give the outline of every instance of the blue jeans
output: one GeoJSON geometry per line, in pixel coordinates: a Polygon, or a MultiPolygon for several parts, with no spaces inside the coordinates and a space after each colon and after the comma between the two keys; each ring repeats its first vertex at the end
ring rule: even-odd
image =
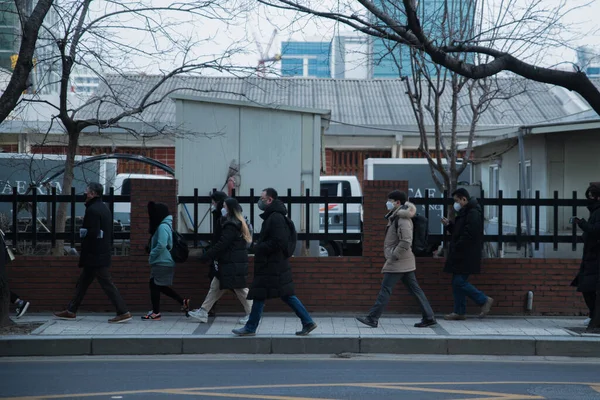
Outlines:
{"type": "MultiPolygon", "coordinates": [[[[313,321],[305,307],[296,296],[280,297],[295,313],[301,320],[303,327],[312,324],[313,321]]],[[[252,309],[248,321],[244,327],[249,331],[256,332],[259,324],[264,307],[265,300],[253,300],[252,309]]]]}
{"type": "Polygon", "coordinates": [[[466,298],[468,297],[476,303],[476,304],[481,306],[485,304],[487,300],[487,296],[482,292],[468,282],[469,274],[454,274],[452,278],[452,283],[454,302],[454,313],[461,315],[466,315],[466,298]]]}

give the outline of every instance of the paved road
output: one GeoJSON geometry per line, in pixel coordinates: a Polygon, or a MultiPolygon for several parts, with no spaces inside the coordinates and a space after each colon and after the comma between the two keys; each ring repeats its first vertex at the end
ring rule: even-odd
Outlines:
{"type": "Polygon", "coordinates": [[[505,399],[600,399],[600,360],[518,361],[506,358],[494,358],[489,361],[473,357],[397,357],[391,356],[344,358],[310,357],[261,357],[237,356],[122,357],[0,359],[0,398],[57,399],[97,398],[102,399],[220,399],[227,398],[284,400],[335,399],[505,399]]]}

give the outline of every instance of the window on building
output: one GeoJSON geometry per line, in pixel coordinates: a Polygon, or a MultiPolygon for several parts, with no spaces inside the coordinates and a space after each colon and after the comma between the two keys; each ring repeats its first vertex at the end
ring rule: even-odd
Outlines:
{"type": "MultiPolygon", "coordinates": [[[[523,198],[532,198],[533,194],[533,190],[532,186],[533,184],[532,175],[531,160],[524,161],[525,167],[524,173],[525,175],[525,189],[522,188],[523,171],[521,162],[519,162],[519,189],[523,198]]],[[[533,207],[522,207],[521,223],[526,223],[526,208],[528,208],[531,216],[534,208],[533,207]]]]}
{"type": "MultiPolygon", "coordinates": [[[[488,197],[493,198],[497,198],[499,193],[500,188],[499,165],[491,165],[489,168],[489,180],[488,197]]],[[[488,219],[498,219],[498,206],[488,206],[488,219]]]]}

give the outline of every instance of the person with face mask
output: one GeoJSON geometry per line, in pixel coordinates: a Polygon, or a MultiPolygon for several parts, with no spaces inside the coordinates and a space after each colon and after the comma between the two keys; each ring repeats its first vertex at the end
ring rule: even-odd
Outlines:
{"type": "Polygon", "coordinates": [[[454,302],[454,308],[453,312],[445,316],[444,320],[466,320],[466,298],[468,297],[481,307],[479,317],[483,318],[489,313],[494,301],[491,297],[487,296],[467,281],[470,275],[480,273],[483,244],[483,211],[476,198],[471,198],[467,190],[459,187],[453,194],[456,217],[453,222],[443,217],[442,222],[451,236],[444,272],[451,273],[454,302]]]}
{"type": "Polygon", "coordinates": [[[266,299],[279,298],[287,304],[301,320],[302,329],[295,334],[299,336],[305,336],[314,330],[317,326],[302,303],[295,295],[291,269],[289,258],[285,253],[290,235],[290,228],[286,219],[287,209],[282,201],[278,199],[278,192],[272,188],[267,188],[262,191],[258,206],[263,212],[260,216],[263,220],[259,240],[254,246],[255,261],[254,266],[254,278],[248,296],[253,302],[248,322],[242,328],[231,331],[237,336],[254,336],[259,324],[266,299]]]}
{"type": "Polygon", "coordinates": [[[242,210],[237,200],[233,198],[226,198],[221,211],[222,216],[221,223],[221,229],[222,235],[210,250],[201,257],[201,261],[207,261],[214,260],[218,266],[215,277],[211,281],[210,289],[200,309],[190,312],[189,316],[205,324],[208,319],[208,313],[216,302],[228,289],[233,291],[243,305],[246,316],[238,322],[244,324],[248,321],[252,305],[251,301],[247,300],[248,288],[246,281],[248,273],[248,255],[247,244],[252,242],[250,231],[242,214],[242,210]]]}
{"type": "Polygon", "coordinates": [[[589,220],[574,218],[573,221],[583,232],[584,245],[582,259],[579,272],[571,285],[577,287],[577,291],[581,292],[589,311],[590,322],[588,324],[588,331],[596,332],[600,330],[600,235],[600,184],[593,184],[588,187],[585,193],[590,214],[589,220]]]}
{"type": "Polygon", "coordinates": [[[384,255],[386,260],[382,270],[384,276],[378,296],[374,305],[365,317],[357,317],[358,321],[370,327],[377,328],[379,319],[389,301],[394,287],[401,280],[408,290],[417,300],[422,312],[422,320],[413,326],[420,328],[425,328],[436,324],[433,311],[423,291],[418,284],[415,273],[416,267],[415,257],[412,251],[413,229],[412,219],[416,214],[416,206],[408,201],[405,193],[397,190],[389,193],[386,205],[388,212],[385,217],[388,222],[386,227],[384,245],[384,255]]]}

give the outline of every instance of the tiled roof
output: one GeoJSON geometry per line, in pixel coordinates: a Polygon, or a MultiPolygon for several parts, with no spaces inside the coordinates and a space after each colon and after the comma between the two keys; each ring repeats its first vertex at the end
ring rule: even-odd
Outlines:
{"type": "MultiPolygon", "coordinates": [[[[256,102],[265,105],[280,105],[331,110],[331,125],[338,123],[374,127],[412,127],[416,131],[415,117],[410,105],[405,82],[399,79],[363,80],[345,80],[300,78],[255,78],[180,76],[168,80],[150,97],[149,102],[161,100],[138,116],[126,118],[121,122],[159,123],[163,125],[175,125],[175,103],[168,97],[173,93],[187,95],[256,102]]],[[[479,120],[479,128],[520,126],[548,122],[564,118],[577,112],[585,111],[586,104],[579,99],[575,109],[566,107],[567,97],[577,96],[561,88],[518,78],[497,78],[498,85],[501,89],[501,98],[494,100],[479,120]]],[[[86,118],[98,115],[104,118],[115,116],[123,110],[123,106],[130,107],[139,104],[141,98],[160,81],[161,76],[141,75],[109,75],[96,94],[104,99],[99,108],[97,104],[78,113],[77,118],[86,118]]],[[[469,126],[471,117],[468,98],[465,94],[460,100],[458,126],[469,126]]],[[[445,108],[450,109],[449,85],[440,101],[445,108]]],[[[450,113],[446,112],[446,117],[449,124],[450,113]]],[[[600,79],[593,82],[600,87],[600,79]]]]}

